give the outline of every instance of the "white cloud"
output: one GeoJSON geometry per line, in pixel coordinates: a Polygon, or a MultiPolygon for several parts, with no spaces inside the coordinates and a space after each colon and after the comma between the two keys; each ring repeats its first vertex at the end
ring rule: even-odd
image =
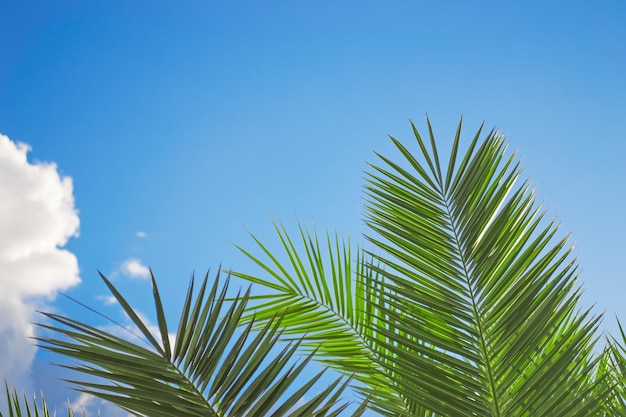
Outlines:
{"type": "Polygon", "coordinates": [[[136,234],[137,237],[141,238],[145,238],[147,237],[147,233],[142,231],[138,231],[136,234]]]}
{"type": "Polygon", "coordinates": [[[99,399],[89,394],[85,393],[81,393],[70,405],[71,408],[75,413],[81,415],[82,411],[87,409],[87,407],[91,406],[99,399]]]}
{"type": "Polygon", "coordinates": [[[32,382],[29,375],[32,361],[36,350],[30,337],[34,336],[34,328],[31,322],[37,320],[33,311],[55,296],[57,291],[64,290],[80,282],[78,264],[75,255],[62,248],[71,237],[78,236],[79,218],[74,205],[72,178],[60,176],[54,163],[30,163],[26,156],[30,149],[27,145],[13,142],[6,136],[0,134],[0,334],[0,377],[6,377],[8,382],[27,392],[32,392],[32,382]]]}
{"type": "Polygon", "coordinates": [[[82,416],[84,410],[87,416],[93,416],[97,415],[108,416],[118,416],[133,417],[133,415],[128,413],[122,409],[113,404],[87,393],[81,393],[74,401],[70,403],[70,407],[74,412],[76,416],[82,416]]]}
{"type": "Polygon", "coordinates": [[[132,278],[140,278],[144,279],[150,277],[150,272],[149,268],[142,264],[140,259],[133,258],[125,260],[121,267],[121,272],[126,275],[130,276],[132,278]]]}
{"type": "Polygon", "coordinates": [[[117,303],[117,299],[114,296],[110,295],[99,295],[95,298],[103,302],[104,305],[109,306],[117,303]]]}
{"type": "MultiPolygon", "coordinates": [[[[124,320],[120,325],[111,323],[103,326],[99,326],[98,328],[111,334],[137,344],[143,345],[147,342],[143,338],[142,332],[132,321],[124,311],[124,320]]],[[[142,321],[150,333],[156,340],[161,341],[161,334],[158,325],[150,320],[144,313],[136,309],[135,312],[142,321]]],[[[171,346],[175,346],[176,337],[176,333],[169,332],[168,337],[171,346]]]]}

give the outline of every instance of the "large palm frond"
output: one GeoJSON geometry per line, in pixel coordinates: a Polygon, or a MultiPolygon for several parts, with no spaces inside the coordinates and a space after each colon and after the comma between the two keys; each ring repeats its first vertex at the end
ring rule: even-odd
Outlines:
{"type": "Polygon", "coordinates": [[[456,163],[461,127],[460,123],[445,176],[429,123],[430,151],[414,126],[414,132],[426,164],[419,161],[398,140],[392,139],[404,157],[406,168],[381,155],[386,167],[373,166],[366,189],[369,198],[367,223],[374,232],[367,238],[385,254],[376,258],[385,266],[378,271],[386,277],[383,290],[379,292],[378,305],[386,313],[390,327],[378,343],[396,351],[383,361],[402,382],[403,391],[432,410],[445,415],[503,415],[554,416],[597,415],[602,404],[592,393],[586,376],[595,366],[587,360],[592,354],[597,320],[576,309],[580,292],[575,286],[578,271],[566,239],[554,239],[557,229],[555,222],[541,223],[543,214],[528,183],[515,187],[521,169],[514,154],[505,159],[505,139],[493,130],[477,148],[480,129],[457,168],[456,163]]]}
{"type": "Polygon", "coordinates": [[[353,372],[375,392],[372,407],[387,415],[496,416],[600,416],[611,390],[593,352],[599,318],[579,309],[578,269],[567,238],[557,238],[558,223],[546,220],[529,182],[517,185],[522,168],[515,154],[506,157],[505,137],[493,130],[480,142],[482,128],[475,134],[465,154],[459,153],[461,128],[459,124],[447,165],[442,162],[428,121],[429,142],[424,140],[412,124],[419,151],[415,154],[396,139],[391,138],[403,158],[398,162],[379,154],[382,164],[372,164],[366,179],[367,239],[373,246],[361,260],[347,275],[348,256],[333,248],[324,253],[306,232],[301,234],[305,249],[299,257],[285,230],[278,230],[289,260],[282,263],[259,242],[269,262],[249,254],[270,276],[262,277],[239,273],[234,274],[275,290],[257,310],[264,318],[292,308],[290,337],[305,334],[310,342],[322,342],[317,357],[349,374],[353,372]],[[336,257],[342,255],[344,269],[339,282],[336,257]],[[323,256],[330,257],[330,274],[323,274],[323,256]]]}
{"type": "MultiPolygon", "coordinates": [[[[241,329],[240,323],[250,292],[237,297],[230,305],[226,300],[228,281],[219,289],[219,273],[207,294],[208,273],[195,296],[193,277],[184,303],[175,340],[172,344],[155,278],[151,277],[159,331],[159,335],[153,335],[146,324],[106,277],[101,277],[139,331],[140,337],[145,339],[147,346],[132,342],[76,320],[49,313],[43,313],[58,325],[39,324],[63,337],[39,337],[40,346],[79,361],[79,363],[65,366],[103,381],[85,380],[69,380],[79,390],[111,402],[136,415],[151,416],[248,416],[256,415],[335,416],[347,406],[338,398],[348,384],[338,379],[325,388],[311,394],[311,389],[321,376],[323,371],[303,382],[297,381],[312,355],[296,364],[291,360],[298,346],[298,340],[282,348],[278,345],[280,316],[266,321],[260,331],[253,333],[254,319],[241,329]]],[[[355,414],[362,412],[363,406],[355,414]]]]}

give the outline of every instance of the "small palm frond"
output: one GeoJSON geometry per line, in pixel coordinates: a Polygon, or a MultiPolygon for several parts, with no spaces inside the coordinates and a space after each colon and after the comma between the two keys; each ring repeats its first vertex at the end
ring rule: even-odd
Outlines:
{"type": "MultiPolygon", "coordinates": [[[[56,415],[56,411],[51,412],[42,394],[39,404],[37,401],[36,395],[33,396],[32,403],[30,403],[25,393],[21,399],[15,388],[11,392],[6,381],[5,382],[5,393],[8,407],[8,411],[7,417],[50,417],[56,415]]],[[[74,417],[74,413],[68,403],[67,413],[67,417],[74,417]]],[[[4,414],[0,410],[0,417],[4,417],[4,414]]]]}
{"type": "Polygon", "coordinates": [[[618,319],[617,323],[619,331],[619,337],[607,337],[607,346],[602,355],[600,363],[598,367],[598,375],[602,375],[606,377],[606,384],[610,385],[612,395],[607,403],[605,416],[622,416],[626,415],[626,335],[618,319]]]}
{"type": "Polygon", "coordinates": [[[194,282],[192,278],[182,311],[174,344],[171,340],[155,278],[151,277],[159,331],[158,335],[153,335],[137,313],[105,276],[101,277],[147,343],[147,348],[76,320],[49,313],[43,313],[59,325],[39,325],[64,337],[39,337],[40,345],[46,349],[79,361],[79,364],[63,366],[102,380],[70,380],[76,389],[111,402],[136,415],[147,416],[247,416],[255,415],[335,416],[348,405],[338,398],[349,382],[337,380],[308,400],[309,393],[324,371],[300,384],[297,380],[313,356],[294,364],[292,360],[300,341],[295,341],[281,349],[277,344],[280,337],[280,317],[267,321],[257,333],[253,332],[254,318],[245,327],[239,327],[249,296],[249,290],[229,304],[225,301],[229,280],[219,289],[219,272],[207,295],[208,273],[194,298],[194,282]]]}

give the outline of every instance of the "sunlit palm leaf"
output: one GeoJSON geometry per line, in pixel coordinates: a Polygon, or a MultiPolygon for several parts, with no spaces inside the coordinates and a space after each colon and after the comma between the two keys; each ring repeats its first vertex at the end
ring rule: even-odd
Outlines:
{"type": "MultiPolygon", "coordinates": [[[[597,320],[576,309],[580,291],[576,289],[577,267],[570,258],[566,240],[553,240],[557,228],[552,222],[542,226],[542,214],[528,185],[514,186],[521,170],[513,155],[506,159],[504,138],[496,132],[489,133],[476,151],[465,154],[458,169],[454,167],[457,156],[453,151],[446,177],[442,176],[434,138],[429,123],[430,151],[415,128],[415,135],[427,166],[423,166],[404,145],[392,138],[405,160],[401,165],[381,156],[383,167],[375,166],[368,179],[367,223],[374,232],[367,238],[383,252],[376,257],[383,267],[377,271],[386,278],[375,302],[381,310],[386,311],[392,326],[382,344],[392,352],[381,365],[392,369],[404,384],[401,388],[404,394],[440,414],[452,416],[551,416],[598,415],[602,403],[591,390],[586,375],[594,369],[595,363],[589,361],[594,343],[597,320]]],[[[469,148],[475,148],[479,132],[469,148]]],[[[453,148],[458,150],[458,133],[453,148]]]]}
{"type": "Polygon", "coordinates": [[[401,163],[380,155],[382,165],[372,164],[365,185],[368,233],[367,238],[374,248],[354,264],[348,252],[331,248],[322,252],[315,236],[300,229],[303,250],[298,250],[282,226],[276,228],[288,261],[282,262],[255,237],[267,261],[241,249],[267,273],[267,278],[241,273],[234,274],[273,290],[253,309],[264,319],[290,308],[285,324],[291,337],[303,336],[318,343],[330,334],[318,351],[317,358],[345,372],[352,373],[374,393],[370,407],[386,415],[443,416],[600,416],[610,395],[610,382],[593,350],[599,318],[577,308],[580,292],[577,286],[578,269],[566,239],[556,238],[557,223],[547,221],[528,181],[516,186],[522,168],[514,155],[506,156],[504,137],[493,130],[480,142],[481,127],[464,154],[460,153],[461,122],[447,164],[441,162],[429,121],[429,140],[425,142],[413,125],[419,151],[414,153],[391,137],[402,156],[401,163]],[[341,280],[337,280],[337,258],[342,258],[341,280]]]}
{"type": "Polygon", "coordinates": [[[279,314],[285,314],[281,323],[284,328],[284,335],[297,335],[297,340],[305,334],[305,342],[309,347],[317,349],[321,339],[325,342],[317,353],[331,363],[338,357],[343,361],[349,357],[356,361],[362,361],[363,372],[371,368],[371,360],[367,358],[370,349],[361,334],[365,330],[364,286],[362,280],[354,280],[355,275],[363,276],[357,270],[363,266],[359,253],[355,262],[349,242],[340,241],[338,237],[327,235],[322,244],[317,236],[300,227],[300,246],[296,246],[282,225],[274,224],[288,261],[285,265],[278,259],[255,237],[255,240],[261,249],[269,258],[270,262],[262,261],[248,252],[240,248],[245,253],[270,275],[273,279],[264,279],[231,270],[231,274],[268,287],[273,291],[262,296],[251,297],[261,302],[249,307],[249,317],[253,316],[258,320],[264,320],[279,314]],[[313,327],[309,326],[312,322],[317,324],[313,327]]]}
{"type": "Polygon", "coordinates": [[[605,409],[605,416],[622,416],[626,415],[626,335],[618,319],[619,337],[607,337],[607,346],[602,355],[597,374],[607,376],[605,384],[609,386],[613,394],[605,409]]]}
{"type": "Polygon", "coordinates": [[[292,358],[298,346],[298,340],[279,351],[278,345],[280,317],[267,321],[257,334],[253,333],[254,319],[244,327],[239,327],[250,292],[236,298],[232,303],[225,302],[228,282],[219,290],[218,276],[206,297],[208,273],[195,297],[192,279],[183,308],[174,346],[170,343],[167,325],[156,282],[152,276],[153,292],[160,334],[156,338],[132,307],[106,278],[102,278],[148,344],[145,347],[75,320],[49,313],[43,313],[59,325],[39,325],[64,337],[42,337],[38,339],[42,347],[77,360],[79,364],[65,366],[85,374],[101,378],[102,382],[71,380],[77,389],[111,402],[136,415],[153,416],[211,416],[292,415],[296,416],[335,415],[347,406],[338,399],[348,383],[337,381],[305,401],[321,373],[303,383],[296,381],[312,356],[294,365],[292,358]]]}
{"type": "Polygon", "coordinates": [[[377,400],[396,407],[397,412],[405,411],[395,391],[383,382],[392,379],[391,375],[384,375],[385,370],[377,365],[373,355],[380,356],[367,341],[367,337],[376,337],[372,321],[380,320],[375,305],[368,301],[373,295],[373,287],[365,281],[378,282],[377,273],[367,267],[371,258],[359,249],[353,251],[349,242],[340,240],[338,236],[328,234],[321,240],[300,225],[298,242],[291,238],[281,224],[274,225],[287,261],[283,262],[256,238],[252,236],[268,260],[263,260],[238,247],[268,274],[269,278],[258,277],[235,271],[229,271],[233,275],[267,287],[270,293],[251,297],[259,302],[249,306],[248,318],[253,317],[260,322],[278,315],[282,316],[283,338],[287,340],[303,338],[303,345],[310,351],[315,349],[317,359],[339,370],[361,382],[364,397],[370,396],[372,387],[377,387],[377,400]]]}

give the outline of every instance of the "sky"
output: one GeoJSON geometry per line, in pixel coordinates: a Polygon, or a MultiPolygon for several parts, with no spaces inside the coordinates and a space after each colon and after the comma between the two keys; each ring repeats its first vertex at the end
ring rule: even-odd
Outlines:
{"type": "Polygon", "coordinates": [[[223,267],[248,271],[252,266],[231,243],[254,248],[248,231],[275,245],[271,218],[278,219],[295,232],[297,219],[322,231],[329,228],[358,241],[364,229],[361,188],[367,161],[375,161],[374,151],[394,156],[387,134],[411,144],[410,118],[424,131],[426,113],[443,148],[449,147],[459,118],[463,117],[466,144],[481,123],[505,132],[511,150],[518,150],[542,202],[561,221],[563,234],[572,232],[582,268],[583,303],[607,314],[603,327],[614,332],[616,315],[626,320],[624,271],[620,264],[626,248],[625,194],[626,114],[626,5],[621,1],[488,2],[363,1],[131,1],[89,2],[63,0],[48,2],[29,1],[0,3],[0,341],[0,374],[28,392],[44,390],[49,401],[62,405],[68,399],[77,406],[106,407],[69,390],[55,379],[66,374],[49,363],[61,360],[32,346],[36,308],[91,319],[88,312],[57,293],[65,293],[113,317],[124,319],[97,275],[100,270],[149,318],[153,319],[147,268],[151,267],[166,298],[166,313],[176,319],[190,276],[223,267]]]}

